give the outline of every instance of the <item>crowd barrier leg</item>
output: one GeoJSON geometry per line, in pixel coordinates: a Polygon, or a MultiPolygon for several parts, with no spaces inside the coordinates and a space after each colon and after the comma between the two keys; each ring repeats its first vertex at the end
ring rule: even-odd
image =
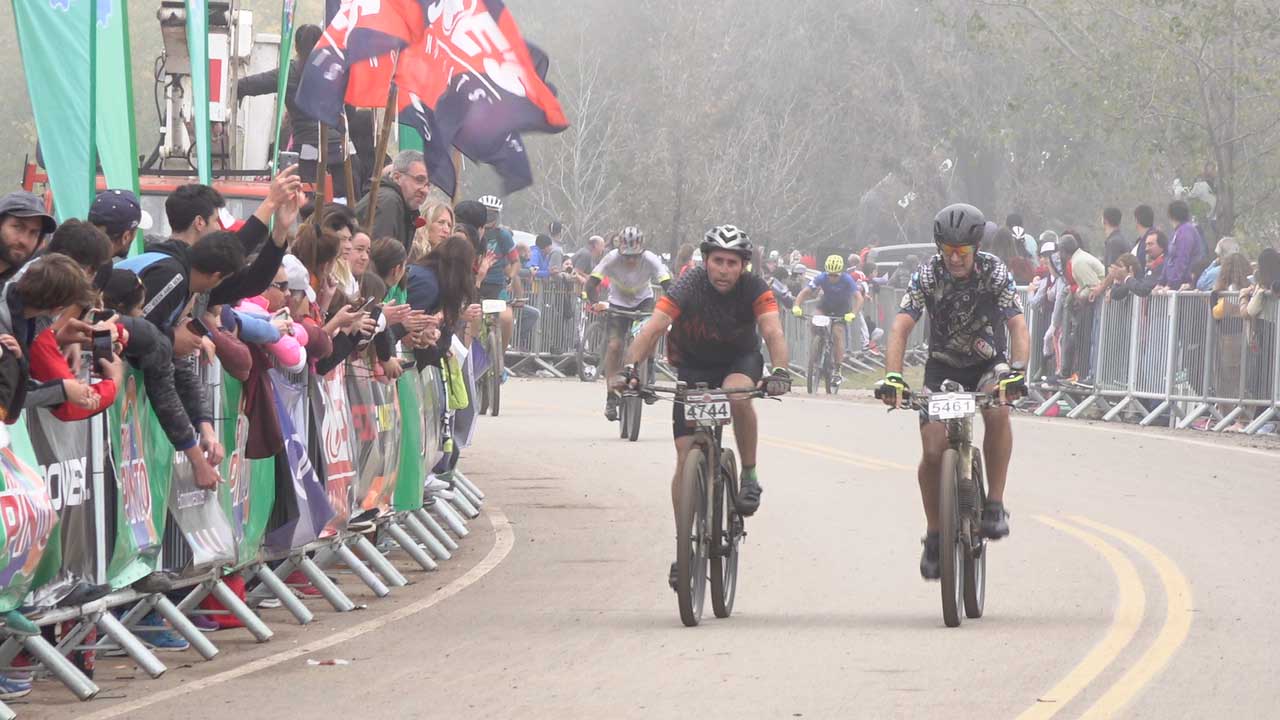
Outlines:
{"type": "Polygon", "coordinates": [[[1212,407],[1209,403],[1201,402],[1195,405],[1177,424],[1177,429],[1187,429],[1202,415],[1212,407]]]}
{"type": "Polygon", "coordinates": [[[159,678],[166,672],[167,668],[156,656],[113,615],[109,612],[101,612],[95,623],[105,636],[115,643],[145,672],[153,678],[159,678]]]}
{"type": "Polygon", "coordinates": [[[482,502],[471,490],[461,483],[455,482],[453,488],[455,493],[459,493],[474,507],[478,509],[482,506],[482,502]]]}
{"type": "Polygon", "coordinates": [[[452,498],[448,501],[468,520],[472,520],[479,517],[479,510],[467,499],[463,493],[458,492],[454,492],[452,498]]]}
{"type": "Polygon", "coordinates": [[[302,625],[309,624],[314,618],[314,614],[297,597],[280,578],[276,576],[268,566],[260,564],[254,572],[263,587],[279,600],[284,608],[302,625]]]}
{"type": "Polygon", "coordinates": [[[1250,435],[1258,433],[1261,428],[1275,417],[1280,409],[1274,405],[1263,412],[1251,423],[1245,428],[1245,433],[1250,435]]]}
{"type": "Polygon", "coordinates": [[[379,573],[387,584],[393,587],[407,587],[408,581],[377,549],[365,536],[361,535],[354,540],[355,550],[375,571],[379,573]]]}
{"type": "Polygon", "coordinates": [[[466,537],[469,532],[463,519],[449,503],[437,500],[431,506],[439,517],[458,538],[466,537]]]}
{"type": "Polygon", "coordinates": [[[400,517],[404,526],[411,535],[415,537],[422,546],[434,556],[437,561],[445,561],[451,559],[451,554],[435,537],[428,529],[421,524],[413,514],[407,513],[400,517]]]}
{"type": "Polygon", "coordinates": [[[1111,422],[1125,410],[1133,401],[1132,396],[1126,396],[1108,410],[1104,415],[1102,419],[1106,422],[1111,422]]]}
{"type": "Polygon", "coordinates": [[[21,642],[22,648],[47,669],[81,701],[87,701],[100,693],[100,688],[77,669],[74,664],[65,657],[40,635],[22,637],[21,642]]]}
{"type": "Polygon", "coordinates": [[[1217,423],[1212,429],[1213,432],[1221,432],[1232,425],[1237,417],[1245,411],[1245,407],[1241,406],[1236,406],[1225,415],[1222,420],[1217,423]]]}
{"type": "Polygon", "coordinates": [[[1067,413],[1067,417],[1072,419],[1077,418],[1089,408],[1098,403],[1106,404],[1101,395],[1094,394],[1088,397],[1067,413]]]}
{"type": "Polygon", "coordinates": [[[272,638],[274,634],[261,618],[255,613],[224,583],[219,579],[213,581],[209,589],[214,598],[219,602],[234,616],[240,621],[259,643],[266,642],[272,638]]]}
{"type": "MultiPolygon", "coordinates": [[[[368,568],[345,544],[339,543],[329,549],[327,559],[335,559],[340,561],[350,569],[377,597],[381,598],[390,595],[390,590],[373,571],[368,568]]],[[[318,562],[322,566],[328,563],[318,562]]]]}
{"type": "Polygon", "coordinates": [[[155,595],[152,600],[155,610],[171,624],[174,630],[184,637],[197,652],[206,660],[212,660],[219,652],[217,648],[186,616],[179,608],[163,595],[155,595]]]}
{"type": "Polygon", "coordinates": [[[421,567],[428,572],[438,568],[437,564],[400,525],[393,521],[386,524],[386,530],[394,542],[398,545],[421,567]]]}
{"type": "Polygon", "coordinates": [[[1044,416],[1047,411],[1058,403],[1066,394],[1062,391],[1057,391],[1047,399],[1034,411],[1034,415],[1039,416],[1044,416]]]}
{"type": "MultiPolygon", "coordinates": [[[[355,608],[355,604],[332,582],[318,565],[309,557],[303,555],[295,561],[298,569],[306,576],[308,580],[321,594],[337,612],[349,612],[355,608]]],[[[281,569],[288,567],[288,563],[281,565],[281,569]]],[[[281,576],[279,568],[276,576],[281,576]]]]}
{"type": "Polygon", "coordinates": [[[1171,401],[1167,400],[1163,400],[1139,422],[1139,426],[1146,427],[1152,425],[1159,416],[1171,407],[1171,401]]]}
{"type": "Polygon", "coordinates": [[[435,536],[436,538],[450,553],[457,550],[459,546],[437,520],[433,517],[423,508],[419,508],[411,512],[415,518],[435,536]]]}
{"type": "Polygon", "coordinates": [[[471,481],[458,468],[454,468],[452,472],[454,479],[464,486],[477,498],[481,501],[485,500],[486,495],[476,484],[471,481]]]}

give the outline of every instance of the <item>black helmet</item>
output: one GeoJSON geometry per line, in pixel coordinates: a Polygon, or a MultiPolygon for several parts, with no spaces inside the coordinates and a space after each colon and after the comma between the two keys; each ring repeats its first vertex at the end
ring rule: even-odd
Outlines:
{"type": "Polygon", "coordinates": [[[974,206],[962,203],[957,203],[946,207],[935,216],[934,229],[934,242],[952,245],[979,245],[984,235],[986,221],[982,212],[974,206]]]}

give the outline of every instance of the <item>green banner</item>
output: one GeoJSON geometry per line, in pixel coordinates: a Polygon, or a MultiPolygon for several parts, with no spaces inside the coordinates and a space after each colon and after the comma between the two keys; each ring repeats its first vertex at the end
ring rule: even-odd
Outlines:
{"type": "Polygon", "coordinates": [[[277,88],[273,136],[274,140],[272,162],[273,174],[283,169],[278,167],[279,154],[281,150],[282,129],[285,110],[286,90],[291,58],[294,27],[295,0],[282,0],[282,16],[279,49],[277,88]]]}
{"type": "Polygon", "coordinates": [[[131,369],[126,375],[124,392],[108,411],[109,439],[116,468],[117,487],[116,540],[108,570],[108,581],[114,589],[123,588],[154,571],[166,520],[166,509],[174,457],[173,449],[141,389],[142,377],[140,372],[131,369]]]}
{"type": "Polygon", "coordinates": [[[423,395],[422,380],[417,372],[406,372],[398,380],[396,386],[400,408],[401,426],[401,437],[398,467],[392,502],[393,509],[398,512],[412,511],[422,507],[426,474],[430,468],[424,467],[422,442],[423,426],[422,401],[423,395]]]}
{"type": "Polygon", "coordinates": [[[207,0],[186,0],[187,22],[187,37],[191,69],[191,93],[195,128],[193,140],[196,146],[196,163],[199,182],[207,185],[212,183],[212,165],[209,93],[208,14],[207,0]]]}
{"type": "MultiPolygon", "coordinates": [[[[131,49],[127,4],[124,0],[100,2],[95,51],[95,105],[96,145],[99,162],[108,188],[132,190],[135,194],[139,194],[137,141],[133,110],[134,100],[132,81],[131,49]],[[105,9],[107,13],[105,17],[100,13],[105,9]]],[[[139,229],[133,251],[142,252],[143,232],[139,229]]]]}
{"type": "Polygon", "coordinates": [[[23,421],[11,426],[12,436],[6,447],[0,448],[0,614],[20,607],[28,592],[57,574],[61,565],[60,535],[57,531],[58,516],[43,478],[35,469],[38,465],[23,421]]]}
{"type": "Polygon", "coordinates": [[[243,406],[243,385],[224,372],[222,384],[222,406],[221,440],[227,453],[220,469],[224,481],[219,490],[223,509],[231,522],[237,545],[237,567],[256,561],[275,500],[275,458],[251,460],[245,457],[249,425],[243,406]]]}
{"type": "Polygon", "coordinates": [[[75,217],[86,218],[96,187],[96,164],[91,129],[94,125],[93,110],[94,41],[97,24],[94,16],[97,0],[14,0],[13,4],[18,40],[42,158],[54,199],[54,214],[60,220],[75,217]]]}

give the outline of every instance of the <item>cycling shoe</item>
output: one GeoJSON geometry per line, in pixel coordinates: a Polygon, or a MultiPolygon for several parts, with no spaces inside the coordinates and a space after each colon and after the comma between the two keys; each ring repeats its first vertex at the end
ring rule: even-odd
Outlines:
{"type": "Polygon", "coordinates": [[[618,397],[611,393],[607,396],[605,412],[605,415],[608,421],[613,422],[618,421],[618,397]]]}
{"type": "Polygon", "coordinates": [[[735,504],[736,508],[740,514],[746,517],[750,517],[758,511],[761,500],[762,488],[758,481],[754,468],[749,470],[745,469],[741,473],[740,485],[735,504]]]}
{"type": "Polygon", "coordinates": [[[924,580],[935,580],[940,579],[940,535],[936,532],[928,532],[922,540],[923,549],[920,561],[920,574],[924,580]]]}
{"type": "Polygon", "coordinates": [[[997,540],[1008,536],[1010,532],[1007,520],[1009,516],[1001,503],[987,503],[983,510],[981,520],[981,530],[984,537],[993,540],[997,540]]]}

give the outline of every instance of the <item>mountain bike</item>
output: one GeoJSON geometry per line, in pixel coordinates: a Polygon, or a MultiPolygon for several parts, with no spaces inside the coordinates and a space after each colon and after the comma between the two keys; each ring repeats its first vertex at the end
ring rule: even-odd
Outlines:
{"type": "MultiPolygon", "coordinates": [[[[501,391],[505,362],[505,349],[503,345],[499,315],[509,307],[507,301],[496,299],[487,299],[482,301],[483,322],[481,339],[485,350],[489,355],[491,365],[475,380],[478,396],[478,414],[483,415],[488,413],[495,417],[499,415],[501,398],[501,391]]],[[[520,301],[512,301],[511,306],[516,307],[520,301]]]]}
{"type": "Polygon", "coordinates": [[[576,361],[578,377],[583,382],[593,382],[597,379],[606,343],[606,323],[599,313],[589,309],[589,305],[584,301],[578,321],[576,335],[576,361]]]}
{"type": "Polygon", "coordinates": [[[945,422],[949,445],[942,458],[939,499],[940,529],[941,591],[943,617],[946,627],[959,627],[964,616],[974,619],[982,617],[984,611],[986,583],[986,541],[981,531],[981,516],[986,500],[985,467],[980,449],[973,445],[973,417],[980,410],[1003,404],[996,394],[965,391],[959,383],[946,379],[937,393],[922,392],[904,398],[904,406],[927,414],[930,420],[945,422]]]}
{"type": "Polygon", "coordinates": [[[679,612],[683,625],[692,627],[699,624],[703,610],[709,572],[713,612],[718,619],[731,616],[736,596],[740,547],[746,536],[744,517],[737,512],[738,470],[734,451],[722,447],[723,428],[731,423],[730,398],[757,398],[767,396],[762,390],[731,392],[701,384],[692,387],[680,382],[675,388],[645,386],[638,392],[644,397],[656,399],[662,394],[670,394],[674,402],[683,407],[684,420],[696,428],[692,448],[687,456],[677,490],[677,593],[679,612]]]}
{"type": "MultiPolygon", "coordinates": [[[[637,441],[640,429],[643,405],[652,401],[641,397],[638,391],[624,391],[621,395],[618,411],[620,437],[633,442],[637,441]]],[[[648,311],[628,311],[612,308],[606,311],[606,317],[618,317],[631,319],[632,323],[624,338],[619,357],[625,358],[630,344],[652,312],[648,311]]],[[[656,363],[652,356],[636,366],[636,370],[641,387],[653,382],[656,375],[656,363]]]]}
{"type": "Polygon", "coordinates": [[[833,382],[834,375],[841,370],[835,363],[834,333],[832,327],[833,317],[824,315],[805,316],[811,322],[811,336],[806,374],[807,394],[815,394],[820,383],[824,385],[826,394],[837,394],[839,389],[839,382],[833,382]]]}

